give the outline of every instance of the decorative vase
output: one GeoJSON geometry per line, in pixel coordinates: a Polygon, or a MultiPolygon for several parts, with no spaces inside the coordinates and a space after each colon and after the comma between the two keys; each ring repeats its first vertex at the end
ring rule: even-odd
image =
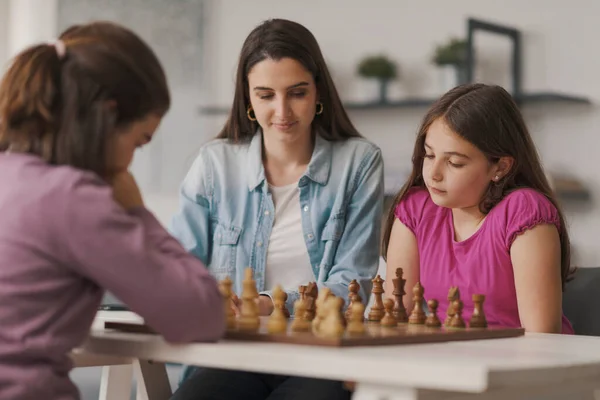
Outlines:
{"type": "Polygon", "coordinates": [[[438,82],[440,89],[441,93],[445,93],[455,87],[461,84],[466,83],[466,71],[464,67],[454,64],[446,64],[438,66],[438,82]]]}
{"type": "Polygon", "coordinates": [[[382,103],[386,103],[388,99],[388,90],[389,80],[387,79],[378,79],[379,87],[379,102],[382,103]]]}

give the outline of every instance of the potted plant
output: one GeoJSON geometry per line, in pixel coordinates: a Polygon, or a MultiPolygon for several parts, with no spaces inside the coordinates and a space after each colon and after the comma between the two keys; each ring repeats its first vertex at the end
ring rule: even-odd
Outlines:
{"type": "Polygon", "coordinates": [[[398,73],[396,64],[387,57],[383,55],[375,55],[373,56],[367,56],[359,63],[357,73],[361,76],[368,79],[374,79],[378,81],[379,85],[379,101],[383,103],[387,101],[387,89],[390,81],[397,78],[398,73]]]}
{"type": "Polygon", "coordinates": [[[458,85],[466,82],[466,61],[467,41],[454,37],[449,39],[446,43],[437,45],[432,58],[432,62],[439,68],[444,92],[458,85]]]}

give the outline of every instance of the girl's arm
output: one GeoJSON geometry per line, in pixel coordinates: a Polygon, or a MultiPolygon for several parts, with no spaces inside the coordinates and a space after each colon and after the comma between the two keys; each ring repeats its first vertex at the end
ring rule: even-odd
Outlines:
{"type": "Polygon", "coordinates": [[[404,304],[407,310],[407,314],[411,313],[413,305],[412,296],[412,287],[420,280],[419,267],[419,256],[416,237],[412,231],[396,218],[393,224],[388,247],[386,271],[386,279],[384,285],[385,297],[394,298],[392,293],[394,289],[392,279],[396,278],[396,268],[403,268],[403,277],[406,281],[405,288],[404,304]]]}
{"type": "Polygon", "coordinates": [[[557,229],[553,224],[545,224],[535,226],[516,237],[510,249],[513,267],[519,315],[523,327],[529,332],[561,333],[562,327],[562,297],[560,240],[557,229]]]}
{"type": "Polygon", "coordinates": [[[127,211],[113,200],[112,188],[98,179],[88,175],[74,182],[64,196],[61,208],[56,214],[54,225],[61,228],[56,231],[60,262],[78,274],[112,293],[142,317],[148,325],[164,336],[166,340],[174,342],[217,340],[224,331],[224,313],[223,300],[216,281],[209,273],[200,260],[188,252],[164,229],[151,212],[142,206],[127,211]]]}

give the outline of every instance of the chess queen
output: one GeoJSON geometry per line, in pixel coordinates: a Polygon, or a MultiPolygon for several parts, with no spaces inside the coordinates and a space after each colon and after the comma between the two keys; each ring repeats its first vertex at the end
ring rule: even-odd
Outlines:
{"type": "MultiPolygon", "coordinates": [[[[440,98],[427,113],[419,129],[412,159],[413,169],[408,181],[397,196],[388,216],[383,241],[383,252],[386,256],[388,276],[392,276],[397,267],[402,267],[409,287],[420,281],[430,299],[439,299],[439,313],[447,314],[449,304],[445,296],[450,287],[458,287],[464,298],[463,317],[469,319],[474,309],[473,294],[485,294],[487,323],[492,326],[523,327],[530,332],[573,333],[572,326],[562,312],[562,292],[570,272],[569,238],[563,214],[543,170],[535,146],[516,103],[502,87],[479,84],[466,84],[453,89],[440,98]]],[[[393,293],[388,279],[386,293],[393,293]]],[[[412,309],[412,300],[408,299],[407,309],[412,309]]]]}
{"type": "MultiPolygon", "coordinates": [[[[243,44],[237,69],[234,97],[229,117],[217,138],[202,147],[181,186],[180,198],[181,208],[173,220],[171,231],[190,252],[200,259],[219,280],[230,277],[235,293],[240,296],[245,268],[251,268],[259,292],[259,313],[266,316],[273,311],[272,289],[279,284],[287,294],[286,307],[291,313],[299,296],[298,287],[314,280],[320,288],[328,288],[338,297],[346,299],[350,282],[355,279],[360,285],[360,297],[366,301],[378,266],[383,192],[383,163],[380,149],[361,136],[347,116],[316,40],[304,26],[288,20],[275,19],[264,22],[252,31],[243,44]]],[[[302,386],[304,397],[336,399],[346,395],[340,382],[202,369],[184,383],[174,399],[244,398],[265,380],[270,389],[252,398],[265,398],[273,391],[302,386]],[[223,382],[222,388],[213,382],[223,382]]]]}

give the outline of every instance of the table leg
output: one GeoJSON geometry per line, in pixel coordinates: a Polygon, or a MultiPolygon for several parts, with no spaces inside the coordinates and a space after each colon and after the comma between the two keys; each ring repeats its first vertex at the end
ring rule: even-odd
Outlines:
{"type": "Polygon", "coordinates": [[[129,364],[127,365],[118,365],[106,366],[102,368],[99,399],[101,400],[122,399],[127,399],[131,396],[133,373],[133,366],[129,364]]]}
{"type": "Polygon", "coordinates": [[[155,362],[143,360],[136,360],[134,363],[134,367],[137,379],[137,400],[168,400],[172,395],[171,387],[167,373],[165,363],[155,362]]]}

